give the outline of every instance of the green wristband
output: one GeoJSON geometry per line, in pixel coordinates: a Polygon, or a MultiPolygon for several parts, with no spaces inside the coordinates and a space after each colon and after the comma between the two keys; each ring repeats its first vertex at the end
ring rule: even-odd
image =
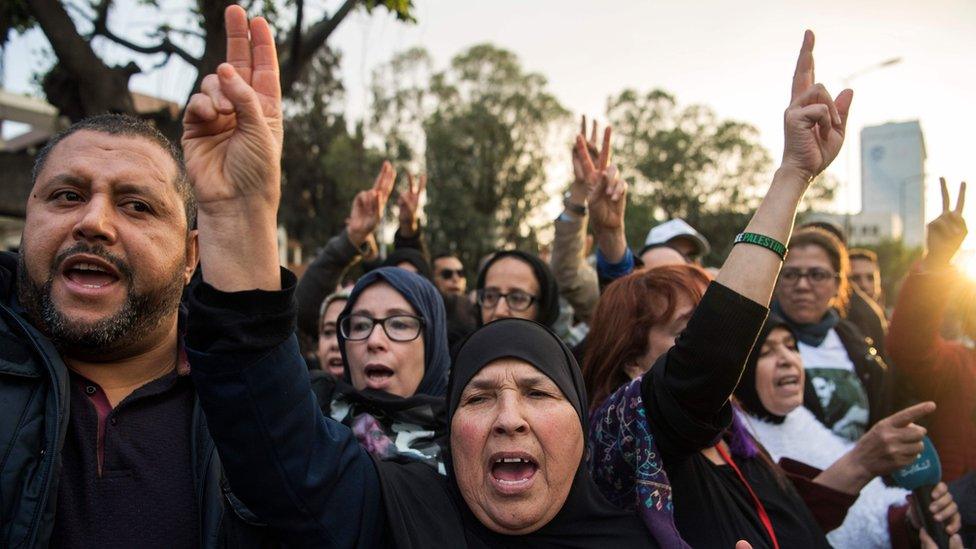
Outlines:
{"type": "Polygon", "coordinates": [[[744,232],[736,235],[734,242],[736,244],[744,243],[756,245],[772,251],[780,256],[781,260],[785,260],[785,256],[787,252],[786,246],[782,243],[770,237],[755,233],[744,232]]]}

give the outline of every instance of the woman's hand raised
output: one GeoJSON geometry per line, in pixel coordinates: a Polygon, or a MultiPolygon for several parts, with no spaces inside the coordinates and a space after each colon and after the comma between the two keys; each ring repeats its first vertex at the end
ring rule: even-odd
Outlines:
{"type": "Polygon", "coordinates": [[[791,101],[784,115],[785,143],[781,168],[794,171],[808,182],[818,175],[832,162],[839,152],[844,141],[848,115],[854,92],[848,88],[842,91],[833,99],[824,85],[816,82],[815,77],[813,52],[814,46],[814,34],[809,30],[805,32],[793,79],[791,101]]]}
{"type": "Polygon", "coordinates": [[[346,219],[347,233],[351,242],[357,247],[362,245],[376,229],[381,221],[396,178],[396,172],[389,160],[384,162],[373,186],[369,189],[358,192],[353,201],[350,216],[346,219]]]}

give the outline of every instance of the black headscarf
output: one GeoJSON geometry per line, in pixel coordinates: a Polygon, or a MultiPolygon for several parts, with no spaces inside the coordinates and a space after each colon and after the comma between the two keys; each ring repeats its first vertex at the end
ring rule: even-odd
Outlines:
{"type": "Polygon", "coordinates": [[[398,248],[388,255],[381,266],[386,267],[395,267],[404,262],[408,263],[415,267],[420,275],[428,280],[432,280],[432,269],[425,255],[419,250],[412,248],[398,248]]]}
{"type": "MultiPolygon", "coordinates": [[[[484,526],[467,506],[455,481],[453,463],[447,452],[448,477],[436,486],[430,482],[430,476],[418,467],[394,467],[382,464],[379,468],[390,531],[394,543],[399,547],[561,547],[598,548],[657,547],[657,543],[635,513],[618,509],[604,498],[590,476],[584,452],[565,503],[553,519],[541,528],[529,534],[514,536],[498,534],[484,526]]],[[[586,442],[585,427],[588,416],[585,391],[580,370],[569,349],[547,328],[535,322],[519,319],[501,319],[479,329],[461,345],[451,375],[448,391],[448,426],[451,422],[464,386],[483,368],[499,358],[514,358],[528,362],[553,380],[577,412],[581,427],[580,434],[586,442]]]]}
{"type": "Polygon", "coordinates": [[[743,410],[749,414],[762,420],[778,424],[785,420],[785,416],[776,415],[769,411],[762,403],[757,391],[756,382],[757,366],[762,347],[769,335],[777,328],[782,328],[787,330],[796,337],[795,332],[789,323],[779,316],[774,314],[770,314],[758,337],[750,355],[747,360],[743,374],[734,392],[734,396],[743,410]]]}
{"type": "MultiPolygon", "coordinates": [[[[540,294],[537,298],[537,316],[535,320],[547,327],[551,328],[559,317],[559,293],[556,280],[547,264],[535,255],[516,250],[496,252],[484,265],[479,273],[476,287],[478,291],[485,288],[486,275],[491,266],[499,260],[508,257],[514,258],[522,261],[530,266],[540,287],[540,294]]],[[[482,320],[480,304],[476,304],[477,319],[480,327],[482,320]]]]}

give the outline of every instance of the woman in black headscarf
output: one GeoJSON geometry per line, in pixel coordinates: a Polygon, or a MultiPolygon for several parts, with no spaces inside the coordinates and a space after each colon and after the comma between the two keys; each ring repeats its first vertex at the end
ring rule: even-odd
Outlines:
{"type": "Polygon", "coordinates": [[[479,325],[483,325],[500,318],[521,318],[536,321],[552,329],[559,316],[559,293],[555,278],[546,263],[534,255],[516,250],[496,252],[485,264],[479,273],[477,283],[477,300],[476,309],[479,325]]]}
{"type": "Polygon", "coordinates": [[[243,368],[223,360],[210,363],[206,354],[195,352],[200,392],[233,492],[289,545],[316,547],[487,548],[543,547],[620,548],[659,546],[634,513],[617,509],[599,494],[586,469],[586,399],[579,370],[568,349],[547,329],[532,321],[508,318],[482,327],[461,346],[447,391],[447,420],[451,442],[444,458],[447,476],[418,461],[379,460],[367,454],[347,427],[322,415],[310,391],[305,368],[292,339],[273,351],[237,357],[243,368]]]}
{"type": "Polygon", "coordinates": [[[312,385],[324,414],[352,429],[360,444],[376,459],[400,461],[422,461],[444,474],[441,447],[445,433],[444,398],[450,361],[447,344],[445,311],[437,289],[426,279],[400,268],[386,267],[372,271],[361,277],[351,292],[339,317],[337,335],[344,368],[342,379],[316,374],[312,376],[312,385]]]}
{"type": "MultiPolygon", "coordinates": [[[[914,535],[906,520],[906,489],[885,486],[880,476],[889,474],[914,461],[925,430],[911,424],[911,418],[931,411],[934,407],[931,402],[918,404],[878,423],[855,444],[832,432],[804,405],[804,366],[797,347],[797,337],[791,325],[776,315],[770,315],[747,362],[742,378],[735,391],[742,422],[775,461],[793,460],[824,470],[822,476],[834,478],[829,482],[859,496],[840,526],[826,536],[832,547],[864,549],[911,545],[914,535]],[[888,444],[878,443],[892,433],[896,442],[888,444]]],[[[808,501],[808,505],[828,503],[808,501]]]]}
{"type": "Polygon", "coordinates": [[[380,464],[379,475],[390,532],[398,547],[654,547],[658,545],[634,512],[620,511],[600,494],[585,465],[587,402],[580,371],[569,349],[548,329],[535,322],[518,319],[503,319],[480,328],[460,348],[453,367],[448,394],[448,413],[451,437],[448,478],[443,482],[421,468],[380,464]]]}

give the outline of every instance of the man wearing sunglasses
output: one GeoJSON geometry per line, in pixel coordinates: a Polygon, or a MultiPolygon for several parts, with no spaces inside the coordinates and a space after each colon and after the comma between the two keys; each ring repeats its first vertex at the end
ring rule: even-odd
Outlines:
{"type": "Polygon", "coordinates": [[[434,283],[441,294],[445,296],[453,295],[464,296],[466,289],[466,281],[463,264],[458,257],[450,253],[443,253],[436,256],[433,260],[432,264],[434,275],[434,283]]]}

